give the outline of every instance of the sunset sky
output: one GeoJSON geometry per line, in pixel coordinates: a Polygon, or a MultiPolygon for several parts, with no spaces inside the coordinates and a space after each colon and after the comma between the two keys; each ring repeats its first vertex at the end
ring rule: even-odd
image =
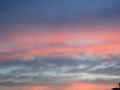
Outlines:
{"type": "Polygon", "coordinates": [[[0,90],[110,90],[115,87],[117,87],[117,85],[120,81],[120,0],[0,0],[0,90]]]}

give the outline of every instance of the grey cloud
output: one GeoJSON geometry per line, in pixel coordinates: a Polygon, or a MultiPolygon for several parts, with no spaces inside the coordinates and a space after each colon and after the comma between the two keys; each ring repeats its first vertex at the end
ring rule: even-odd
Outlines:
{"type": "Polygon", "coordinates": [[[93,82],[102,83],[108,84],[106,83],[113,84],[118,83],[120,80],[119,78],[107,79],[98,78],[94,80],[93,81],[93,82]]]}
{"type": "Polygon", "coordinates": [[[27,66],[42,66],[50,64],[49,65],[51,64],[59,66],[72,66],[80,64],[79,63],[79,61],[78,60],[74,60],[68,57],[39,57],[41,58],[37,57],[39,58],[34,57],[36,58],[32,57],[27,59],[25,58],[21,59],[23,58],[19,59],[21,58],[15,59],[11,59],[2,61],[1,59],[0,65],[3,66],[13,66],[11,65],[15,66],[14,65],[20,66],[18,65],[27,66]]]}
{"type": "Polygon", "coordinates": [[[90,71],[90,73],[97,73],[101,74],[114,75],[120,75],[120,70],[119,72],[120,68],[118,65],[118,67],[114,66],[108,66],[108,67],[96,69],[97,70],[90,71]]]}
{"type": "MultiPolygon", "coordinates": [[[[11,86],[18,85],[54,85],[52,84],[59,85],[66,84],[72,82],[81,80],[80,81],[88,82],[86,81],[95,82],[101,83],[109,82],[109,80],[105,80],[105,82],[104,81],[103,79],[101,82],[102,76],[100,79],[96,78],[95,80],[92,80],[87,77],[87,78],[83,80],[79,79],[83,77],[85,78],[86,77],[80,74],[82,73],[86,73],[95,75],[99,74],[102,75],[117,76],[117,78],[120,74],[120,73],[118,70],[120,69],[118,65],[116,68],[116,65],[120,64],[119,61],[119,56],[113,56],[105,59],[99,58],[95,59],[97,60],[87,59],[78,58],[66,57],[41,57],[21,59],[13,59],[0,62],[0,70],[4,69],[6,72],[2,74],[1,72],[0,77],[0,85],[11,86]],[[9,67],[14,67],[11,69],[9,69],[9,67]],[[101,66],[102,64],[102,68],[101,66]],[[70,78],[72,79],[69,79],[70,78]]],[[[110,77],[111,81],[114,79],[115,82],[115,79],[110,77]]]]}
{"type": "Polygon", "coordinates": [[[120,75],[120,70],[119,72],[120,68],[120,56],[119,55],[113,56],[115,55],[108,55],[109,59],[105,59],[101,61],[103,62],[95,65],[97,67],[99,67],[95,69],[95,66],[94,69],[93,71],[92,69],[88,72],[93,73],[103,74],[112,75],[120,75]]]}

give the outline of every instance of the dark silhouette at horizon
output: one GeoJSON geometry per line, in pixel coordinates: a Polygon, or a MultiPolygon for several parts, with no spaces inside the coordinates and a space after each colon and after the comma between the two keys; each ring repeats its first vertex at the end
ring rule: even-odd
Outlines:
{"type": "Polygon", "coordinates": [[[120,90],[120,84],[119,82],[119,87],[118,88],[114,88],[111,90],[120,90]]]}

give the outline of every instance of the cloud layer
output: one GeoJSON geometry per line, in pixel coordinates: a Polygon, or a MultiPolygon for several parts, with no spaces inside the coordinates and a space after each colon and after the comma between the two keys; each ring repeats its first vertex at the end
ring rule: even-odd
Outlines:
{"type": "Polygon", "coordinates": [[[120,0],[33,0],[0,0],[0,90],[97,90],[111,90],[120,80],[120,0]]]}
{"type": "Polygon", "coordinates": [[[55,86],[55,88],[62,86],[66,86],[75,83],[87,83],[89,82],[103,84],[103,83],[107,85],[108,84],[113,84],[119,82],[120,71],[119,73],[120,65],[119,61],[120,57],[118,56],[112,56],[114,57],[109,56],[108,58],[102,58],[98,57],[94,58],[89,57],[85,59],[86,58],[81,57],[75,58],[77,57],[37,57],[23,58],[11,59],[0,62],[0,69],[2,73],[0,75],[0,85],[5,86],[39,86],[48,87],[55,86]]]}

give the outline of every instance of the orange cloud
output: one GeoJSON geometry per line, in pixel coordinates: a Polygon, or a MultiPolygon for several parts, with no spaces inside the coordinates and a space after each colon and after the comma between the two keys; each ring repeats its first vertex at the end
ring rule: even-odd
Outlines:
{"type": "Polygon", "coordinates": [[[80,90],[111,90],[114,86],[115,88],[115,85],[109,84],[104,84],[90,83],[73,83],[65,87],[67,89],[80,90]]]}
{"type": "Polygon", "coordinates": [[[1,47],[0,54],[0,58],[21,57],[25,57],[38,56],[42,55],[43,56],[57,56],[55,55],[64,56],[76,56],[80,54],[80,53],[89,54],[96,54],[100,55],[113,54],[120,54],[120,48],[119,50],[120,44],[120,31],[118,30],[120,27],[105,27],[97,28],[99,27],[91,28],[78,28],[72,27],[74,28],[68,28],[71,30],[63,30],[67,28],[60,28],[59,30],[48,32],[36,32],[38,33],[33,32],[21,34],[15,34],[0,40],[1,43],[6,42],[8,44],[12,42],[15,42],[19,44],[17,45],[10,46],[2,48],[1,47]],[[96,29],[92,31],[91,29],[96,29]],[[115,29],[115,31],[111,30],[114,29],[115,29]],[[75,28],[75,32],[74,30],[75,28]],[[109,30],[106,30],[107,29],[109,30]]]}
{"type": "Polygon", "coordinates": [[[115,87],[116,87],[116,85],[110,84],[105,84],[91,83],[86,83],[80,82],[78,83],[73,83],[66,85],[57,85],[43,86],[36,86],[38,85],[32,86],[24,86],[10,87],[1,87],[1,89],[8,90],[8,89],[11,90],[20,90],[18,89],[25,90],[58,90],[56,89],[61,90],[110,90],[115,87]]]}

